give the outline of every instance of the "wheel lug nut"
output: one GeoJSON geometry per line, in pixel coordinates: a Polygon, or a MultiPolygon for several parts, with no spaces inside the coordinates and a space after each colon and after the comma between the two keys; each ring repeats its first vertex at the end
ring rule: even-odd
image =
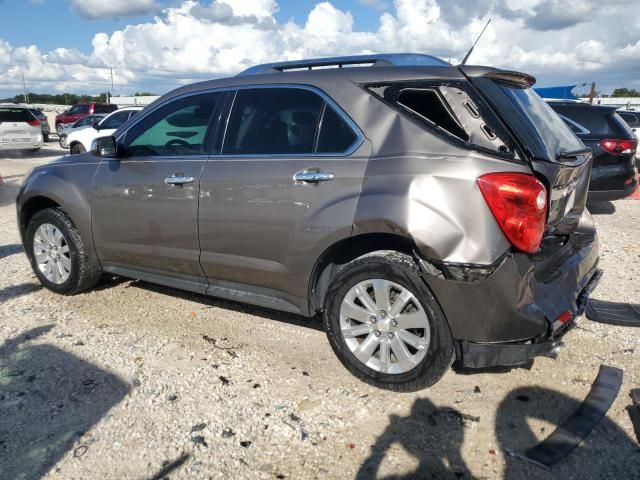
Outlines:
{"type": "Polygon", "coordinates": [[[398,321],[394,319],[391,323],[393,327],[397,327],[398,325],[398,321]]]}
{"type": "Polygon", "coordinates": [[[381,317],[385,318],[387,316],[387,312],[385,310],[381,310],[380,313],[381,317]]]}
{"type": "Polygon", "coordinates": [[[377,320],[375,316],[371,316],[370,318],[370,322],[373,324],[374,324],[378,321],[377,320]]]}
{"type": "Polygon", "coordinates": [[[388,339],[393,339],[394,336],[393,333],[389,332],[387,335],[388,339]]]}
{"type": "Polygon", "coordinates": [[[381,334],[382,333],[378,330],[377,329],[374,333],[376,337],[379,337],[381,334]]]}

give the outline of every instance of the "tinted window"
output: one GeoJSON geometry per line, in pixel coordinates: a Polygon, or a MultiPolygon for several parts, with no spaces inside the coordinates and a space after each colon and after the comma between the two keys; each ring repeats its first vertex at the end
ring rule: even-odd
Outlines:
{"type": "Polygon", "coordinates": [[[317,152],[322,153],[338,153],[343,152],[349,148],[356,141],[356,135],[352,129],[343,118],[338,115],[331,107],[327,106],[323,117],[318,142],[317,152]]]}
{"type": "Polygon", "coordinates": [[[307,90],[287,88],[240,89],[236,95],[227,130],[223,152],[227,154],[304,154],[313,153],[315,137],[323,101],[318,95],[307,90]]]}
{"type": "Polygon", "coordinates": [[[81,113],[81,106],[79,105],[75,105],[69,109],[69,115],[74,115],[80,113],[81,113]]]}
{"type": "Polygon", "coordinates": [[[83,126],[87,126],[91,124],[96,118],[100,118],[95,116],[89,115],[73,123],[73,127],[75,128],[83,126]]]}
{"type": "Polygon", "coordinates": [[[82,105],[80,106],[79,107],[79,113],[87,114],[90,113],[90,106],[88,105],[82,105]]]}
{"type": "Polygon", "coordinates": [[[615,136],[618,129],[616,124],[610,120],[613,115],[613,110],[608,108],[604,108],[588,105],[552,105],[557,112],[587,129],[590,137],[604,137],[615,136]]]}
{"type": "Polygon", "coordinates": [[[117,112],[106,118],[100,123],[100,129],[116,129],[126,121],[129,117],[130,111],[123,111],[121,112],[117,112]]]}
{"type": "Polygon", "coordinates": [[[26,109],[20,109],[2,108],[0,111],[0,122],[26,122],[34,120],[34,116],[26,109]]]}
{"type": "Polygon", "coordinates": [[[635,114],[623,112],[619,112],[620,117],[624,120],[629,124],[634,124],[638,122],[638,119],[635,114]]]}
{"type": "Polygon", "coordinates": [[[118,109],[117,105],[111,104],[96,104],[94,107],[94,113],[98,114],[105,113],[109,113],[113,112],[118,109]]]}
{"type": "Polygon", "coordinates": [[[173,101],[157,110],[129,130],[126,135],[123,147],[125,156],[162,156],[191,155],[204,152],[204,144],[209,121],[217,102],[221,97],[221,93],[211,93],[192,96],[173,101]]]}

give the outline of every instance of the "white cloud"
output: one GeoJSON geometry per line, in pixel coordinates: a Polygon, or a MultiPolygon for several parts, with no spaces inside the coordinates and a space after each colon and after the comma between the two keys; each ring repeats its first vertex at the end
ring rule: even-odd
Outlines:
{"type": "Polygon", "coordinates": [[[128,16],[148,14],[158,9],[158,6],[154,0],[71,0],[72,9],[79,15],[88,19],[95,19],[112,18],[128,16]]]}
{"type": "MultiPolygon", "coordinates": [[[[147,89],[163,92],[184,82],[234,74],[256,63],[333,55],[408,51],[429,53],[454,61],[461,59],[490,16],[493,20],[470,59],[470,63],[522,70],[537,76],[542,84],[580,83],[595,80],[600,90],[619,86],[640,87],[640,9],[623,0],[614,0],[594,10],[595,0],[577,2],[578,7],[563,9],[558,0],[457,0],[394,0],[392,9],[381,14],[376,28],[370,31],[354,31],[354,15],[327,1],[319,2],[312,8],[304,22],[277,22],[278,5],[275,0],[184,0],[173,7],[166,8],[150,22],[129,25],[122,30],[96,34],[86,55],[75,49],[59,48],[44,54],[35,47],[15,47],[0,39],[0,89],[8,91],[19,86],[19,74],[24,71],[32,87],[44,91],[66,88],[104,92],[109,79],[109,67],[113,65],[119,92],[147,89]]],[[[154,1],[127,0],[128,6],[153,5],[154,1]]],[[[121,2],[102,2],[112,8],[121,2]]]]}

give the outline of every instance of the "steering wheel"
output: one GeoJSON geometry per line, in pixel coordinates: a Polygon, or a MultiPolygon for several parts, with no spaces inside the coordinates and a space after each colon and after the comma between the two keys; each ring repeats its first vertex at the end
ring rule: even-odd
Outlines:
{"type": "Polygon", "coordinates": [[[180,146],[182,146],[190,148],[193,147],[189,143],[181,139],[170,139],[165,145],[165,147],[180,146]]]}

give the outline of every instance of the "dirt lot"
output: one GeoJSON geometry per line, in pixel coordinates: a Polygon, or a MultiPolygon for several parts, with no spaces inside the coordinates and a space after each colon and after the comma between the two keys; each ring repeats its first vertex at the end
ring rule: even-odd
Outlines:
{"type": "MultiPolygon", "coordinates": [[[[414,394],[396,394],[374,389],[352,378],[334,357],[318,321],[158,287],[138,281],[111,279],[87,294],[62,298],[40,288],[21,249],[12,202],[23,172],[41,159],[0,158],[0,173],[6,179],[0,197],[0,478],[7,478],[269,478],[521,478],[604,479],[640,478],[640,451],[626,409],[630,389],[640,387],[638,329],[585,321],[566,338],[566,347],[557,360],[539,358],[531,370],[466,375],[450,372],[434,388],[414,394]],[[601,363],[624,369],[624,385],[608,416],[570,456],[548,471],[505,455],[504,449],[524,450],[549,435],[556,425],[572,413],[588,392],[601,363]]],[[[593,297],[614,302],[640,303],[640,201],[629,200],[597,205],[594,210],[599,229],[604,277],[593,297]]]]}

